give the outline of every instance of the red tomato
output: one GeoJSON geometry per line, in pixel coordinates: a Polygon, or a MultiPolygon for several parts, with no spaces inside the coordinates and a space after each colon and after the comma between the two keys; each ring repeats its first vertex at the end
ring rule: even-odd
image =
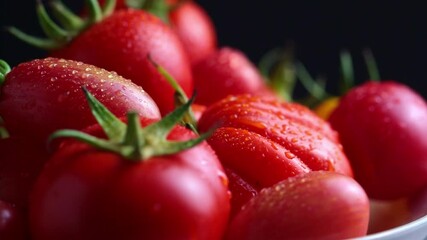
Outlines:
{"type": "MultiPolygon", "coordinates": [[[[226,176],[216,155],[206,142],[178,153],[150,158],[143,161],[125,159],[117,154],[103,151],[79,142],[64,142],[43,170],[32,192],[30,206],[30,220],[33,239],[55,239],[199,239],[220,239],[226,226],[229,210],[229,199],[226,176]]],[[[194,137],[194,133],[177,125],[169,135],[167,139],[183,141],[194,137]]],[[[141,124],[146,124],[145,119],[141,124]]]]}
{"type": "Polygon", "coordinates": [[[198,61],[204,58],[218,49],[217,48],[217,37],[215,27],[210,17],[204,9],[200,5],[193,1],[184,1],[181,5],[169,13],[169,18],[171,26],[176,32],[182,42],[191,62],[194,64],[198,61]]]}
{"type": "Polygon", "coordinates": [[[223,47],[199,61],[193,67],[193,73],[195,88],[197,95],[196,102],[207,106],[229,95],[248,94],[274,96],[273,92],[268,89],[263,78],[258,70],[243,53],[238,50],[228,47],[223,47]]]}
{"type": "Polygon", "coordinates": [[[12,204],[17,208],[26,210],[28,205],[28,195],[34,183],[44,164],[49,157],[45,144],[36,144],[30,139],[26,138],[8,137],[10,138],[0,139],[0,151],[1,155],[0,168],[0,199],[12,204]]]}
{"type": "Polygon", "coordinates": [[[5,240],[21,240],[28,239],[28,232],[26,227],[26,223],[20,211],[16,209],[13,205],[4,201],[0,200],[0,239],[5,240]]]}
{"type": "MultiPolygon", "coordinates": [[[[217,37],[215,27],[213,22],[208,14],[197,2],[193,1],[163,0],[156,0],[165,2],[163,4],[173,8],[169,9],[165,8],[163,14],[167,16],[169,25],[174,29],[182,43],[189,57],[191,63],[194,63],[215,51],[217,47],[217,37]],[[175,4],[180,4],[176,6],[175,4]]],[[[125,0],[118,0],[116,4],[116,9],[124,9],[128,8],[125,0]]],[[[133,5],[139,3],[141,6],[144,1],[134,1],[133,5]]],[[[103,0],[98,0],[102,5],[105,1],[103,0]]],[[[148,9],[143,9],[154,13],[156,13],[148,9]]],[[[146,3],[149,7],[151,5],[146,3]]]]}
{"type": "Polygon", "coordinates": [[[332,172],[320,171],[315,171],[289,178],[261,191],[259,195],[251,199],[242,209],[231,222],[226,239],[246,239],[251,240],[260,239],[267,239],[271,240],[280,239],[348,239],[366,235],[369,221],[369,200],[363,189],[353,178],[332,172]]]}
{"type": "Polygon", "coordinates": [[[127,9],[116,11],[108,17],[84,31],[63,48],[53,51],[51,56],[81,61],[115,72],[141,86],[147,91],[157,104],[163,115],[174,109],[174,90],[159,72],[155,68],[147,57],[149,54],[156,63],[162,66],[172,75],[189,97],[194,89],[189,60],[180,40],[172,29],[155,16],[142,10],[127,9]]]}
{"type": "Polygon", "coordinates": [[[311,171],[322,170],[339,172],[351,176],[352,172],[348,161],[342,150],[335,131],[331,129],[327,122],[320,118],[307,108],[298,104],[281,102],[276,99],[245,95],[228,97],[208,107],[204,112],[198,123],[200,132],[204,132],[211,128],[216,127],[215,131],[207,140],[215,151],[227,172],[229,177],[232,196],[232,213],[236,213],[245,202],[263,188],[268,187],[286,178],[311,171]]]}
{"type": "Polygon", "coordinates": [[[354,88],[341,98],[340,103],[329,119],[332,126],[339,133],[345,152],[352,164],[356,179],[365,189],[370,197],[378,199],[395,199],[410,196],[427,184],[427,126],[426,122],[427,116],[427,106],[425,101],[422,97],[405,85],[391,81],[369,82],[354,88]]]}
{"type": "Polygon", "coordinates": [[[47,58],[34,60],[20,64],[7,74],[4,83],[1,87],[0,102],[0,115],[3,119],[6,127],[12,136],[26,136],[44,143],[46,139],[53,131],[64,128],[81,129],[95,123],[80,87],[85,86],[104,104],[117,116],[125,116],[127,112],[132,110],[147,118],[160,119],[160,114],[158,108],[151,97],[140,87],[116,74],[97,67],[79,62],[54,58],[47,58]]]}
{"type": "Polygon", "coordinates": [[[418,219],[427,215],[427,187],[425,187],[419,191],[415,194],[409,197],[407,202],[409,215],[409,221],[412,221],[418,219]]]}

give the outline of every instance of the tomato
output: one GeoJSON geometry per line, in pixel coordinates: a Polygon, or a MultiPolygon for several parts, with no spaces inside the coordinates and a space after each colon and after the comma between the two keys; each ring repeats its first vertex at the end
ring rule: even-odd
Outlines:
{"type": "Polygon", "coordinates": [[[228,47],[223,47],[199,61],[193,66],[193,73],[195,88],[197,94],[196,103],[204,105],[209,105],[229,95],[248,94],[274,96],[273,92],[269,90],[263,78],[258,70],[242,52],[236,49],[228,47]]]}
{"type": "MultiPolygon", "coordinates": [[[[220,239],[225,230],[229,212],[229,199],[227,178],[217,157],[214,152],[202,137],[196,137],[193,132],[181,126],[172,126],[179,120],[175,111],[158,122],[144,118],[139,118],[134,114],[129,114],[126,127],[117,119],[111,121],[113,115],[106,115],[99,123],[110,140],[98,139],[102,144],[93,146],[83,142],[74,140],[63,141],[39,176],[31,194],[30,203],[30,225],[33,238],[46,240],[53,239],[211,239],[220,239]],[[147,126],[142,129],[138,124],[147,126]]],[[[96,126],[91,128],[93,132],[97,137],[96,126]]],[[[180,107],[180,115],[185,114],[180,107]]]]}
{"type": "Polygon", "coordinates": [[[129,9],[125,10],[116,11],[111,15],[83,32],[65,47],[52,52],[51,56],[82,61],[111,71],[115,71],[120,75],[131,80],[138,85],[142,86],[150,95],[158,105],[162,114],[169,112],[174,108],[173,96],[174,90],[161,75],[157,72],[148,59],[146,55],[150,55],[158,64],[163,66],[176,80],[187,94],[191,95],[193,88],[193,83],[189,61],[180,41],[172,29],[156,17],[142,10],[137,10],[129,9]]]}
{"type": "Polygon", "coordinates": [[[207,107],[198,123],[200,132],[204,132],[215,126],[215,131],[207,140],[218,156],[228,174],[232,196],[233,213],[238,212],[243,203],[255,195],[262,189],[289,177],[312,171],[320,170],[333,171],[351,176],[352,170],[339,142],[336,132],[331,129],[327,122],[321,119],[306,107],[295,103],[282,102],[274,98],[246,95],[228,97],[207,107]]]}
{"type": "Polygon", "coordinates": [[[382,82],[368,82],[354,88],[341,98],[340,103],[329,119],[330,124],[339,134],[346,154],[352,164],[356,180],[364,187],[370,197],[377,199],[389,200],[410,196],[427,184],[427,126],[425,120],[427,116],[427,108],[425,100],[418,94],[407,86],[393,81],[384,81],[382,82]]]}
{"type": "MultiPolygon", "coordinates": [[[[145,1],[132,1],[130,5],[126,0],[118,0],[116,4],[116,10],[121,9],[132,8],[143,9],[157,15],[162,16],[167,19],[164,19],[174,30],[183,44],[185,50],[192,64],[203,58],[216,50],[217,46],[217,37],[215,27],[213,21],[203,7],[194,1],[163,0],[145,1]],[[159,9],[158,5],[164,5],[163,9],[159,9]]],[[[100,0],[99,2],[102,4],[106,1],[100,0]]]]}
{"type": "Polygon", "coordinates": [[[19,137],[8,137],[10,138],[0,139],[0,151],[1,155],[0,168],[0,199],[12,204],[17,208],[23,209],[27,209],[28,201],[28,195],[36,178],[49,157],[49,155],[44,144],[35,144],[31,139],[19,137]]]}
{"type": "Polygon", "coordinates": [[[263,190],[246,204],[231,222],[226,239],[347,239],[366,235],[369,218],[369,199],[361,186],[352,178],[338,173],[323,171],[315,171],[289,178],[263,190]]]}
{"type": "Polygon", "coordinates": [[[36,144],[32,139],[21,137],[11,136],[0,140],[0,217],[0,239],[29,239],[27,235],[29,234],[28,226],[28,214],[29,194],[39,173],[49,157],[45,144],[36,144]]]}
{"type": "Polygon", "coordinates": [[[217,37],[214,24],[207,12],[195,1],[183,1],[179,6],[171,11],[169,15],[170,23],[172,27],[176,32],[183,44],[192,64],[196,63],[202,59],[216,51],[217,47],[217,37]]]}
{"type": "MultiPolygon", "coordinates": [[[[101,8],[97,1],[89,1],[87,5],[89,14],[86,18],[68,14],[65,5],[58,3],[53,4],[53,10],[56,14],[59,24],[55,24],[55,19],[51,19],[41,2],[37,4],[37,11],[40,23],[47,37],[45,39],[32,37],[15,28],[9,28],[10,32],[20,39],[30,44],[49,50],[49,56],[80,61],[113,71],[143,87],[155,101],[163,115],[174,109],[174,90],[159,72],[153,67],[149,58],[161,65],[175,78],[187,95],[191,95],[193,88],[193,83],[190,63],[184,48],[175,31],[160,19],[144,10],[126,9],[114,11],[107,7],[101,8]]],[[[109,5],[115,2],[110,0],[109,5]]]]}
{"type": "Polygon", "coordinates": [[[0,96],[0,115],[3,119],[5,126],[12,136],[25,136],[44,144],[47,138],[53,131],[64,128],[82,129],[95,123],[80,88],[84,85],[117,116],[125,116],[128,111],[137,111],[140,115],[148,118],[159,119],[160,114],[157,106],[151,97],[139,86],[113,72],[80,62],[54,58],[46,58],[44,59],[37,59],[22,63],[12,69],[5,77],[0,96]]]}
{"type": "Polygon", "coordinates": [[[0,200],[0,239],[5,240],[21,240],[28,239],[28,232],[26,228],[26,223],[23,216],[21,215],[20,211],[16,209],[13,205],[2,200],[0,200]]]}
{"type": "Polygon", "coordinates": [[[409,215],[409,220],[412,221],[418,219],[427,215],[427,187],[424,187],[419,191],[415,194],[409,197],[407,202],[409,215]]]}

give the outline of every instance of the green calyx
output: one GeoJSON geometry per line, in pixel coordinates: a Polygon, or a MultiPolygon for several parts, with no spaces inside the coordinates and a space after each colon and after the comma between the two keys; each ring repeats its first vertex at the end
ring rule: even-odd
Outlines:
{"type": "Polygon", "coordinates": [[[59,0],[55,0],[51,2],[51,10],[56,19],[59,24],[56,23],[49,15],[41,1],[37,1],[36,10],[39,22],[42,29],[46,36],[47,37],[43,38],[32,36],[14,27],[8,27],[7,30],[17,38],[29,44],[42,49],[49,50],[59,49],[70,42],[75,37],[87,28],[100,21],[112,13],[116,4],[116,0],[106,0],[104,5],[101,7],[98,0],[86,0],[86,7],[88,10],[88,15],[84,18],[74,13],[59,0]]]}
{"type": "MultiPolygon", "coordinates": [[[[354,69],[353,58],[351,54],[348,50],[342,50],[339,55],[340,63],[340,78],[338,82],[340,88],[339,95],[343,95],[349,90],[355,86],[355,73],[354,69]]],[[[313,96],[317,101],[322,101],[329,97],[333,96],[325,91],[325,82],[319,79],[315,79],[311,77],[307,70],[302,65],[297,72],[297,75],[301,82],[312,97],[313,96]]],[[[379,81],[380,77],[376,61],[372,53],[369,49],[364,49],[362,53],[366,67],[367,74],[370,81],[379,81]]]]}
{"type": "Polygon", "coordinates": [[[3,84],[4,84],[6,76],[11,70],[10,66],[9,65],[6,61],[0,59],[0,89],[3,84]]]}
{"type": "MultiPolygon", "coordinates": [[[[175,91],[174,98],[176,107],[179,107],[186,104],[189,100],[188,97],[184,91],[174,78],[168,73],[166,69],[165,69],[154,61],[151,57],[152,56],[148,55],[148,59],[156,69],[166,80],[175,91]]],[[[197,121],[195,118],[194,113],[191,108],[190,106],[187,111],[185,113],[182,119],[181,123],[189,129],[196,133],[198,133],[197,128],[197,121]]]]}
{"type": "Polygon", "coordinates": [[[92,113],[107,136],[107,139],[98,138],[76,130],[60,130],[54,133],[50,136],[50,140],[60,137],[70,137],[87,143],[99,149],[116,153],[127,159],[138,161],[145,160],[155,156],[167,155],[176,153],[192,147],[202,142],[212,133],[208,132],[197,137],[186,141],[171,141],[166,139],[168,135],[173,128],[183,117],[193,102],[193,98],[167,115],[159,121],[151,124],[145,127],[141,127],[139,117],[137,113],[133,112],[128,113],[126,125],[116,117],[97,100],[87,89],[83,88],[87,100],[91,109],[92,113]]]}
{"type": "MultiPolygon", "coordinates": [[[[5,81],[6,76],[11,70],[11,69],[9,65],[6,61],[0,59],[0,90],[5,81]]],[[[8,132],[4,126],[4,122],[2,118],[0,116],[0,139],[3,139],[9,137],[9,133],[8,132]]],[[[0,93],[1,95],[1,90],[0,93]]]]}
{"type": "MultiPolygon", "coordinates": [[[[313,77],[309,72],[302,62],[295,59],[294,54],[294,47],[291,45],[281,49],[274,49],[262,57],[259,66],[261,72],[267,79],[267,83],[279,97],[286,101],[295,101],[310,107],[314,107],[328,98],[335,96],[326,90],[326,86],[327,80],[323,77],[313,77]],[[307,95],[301,98],[295,98],[293,95],[294,88],[299,82],[307,93],[307,95]]],[[[355,76],[353,58],[348,50],[342,50],[339,55],[340,65],[339,91],[338,96],[344,95],[350,89],[355,85],[355,76]]],[[[367,74],[370,81],[379,81],[380,76],[376,62],[372,52],[368,49],[364,49],[362,53],[366,67],[367,74]]]]}
{"type": "Polygon", "coordinates": [[[188,0],[179,0],[174,4],[169,4],[164,0],[125,0],[125,2],[126,6],[132,8],[145,10],[155,15],[161,19],[166,23],[169,23],[169,13],[180,6],[182,4],[188,0]]]}
{"type": "Polygon", "coordinates": [[[261,59],[259,63],[258,67],[261,73],[264,77],[268,86],[284,101],[293,101],[293,93],[295,86],[296,82],[296,78],[294,60],[294,48],[292,44],[290,44],[283,49],[277,48],[270,51],[265,54],[261,59]]]}

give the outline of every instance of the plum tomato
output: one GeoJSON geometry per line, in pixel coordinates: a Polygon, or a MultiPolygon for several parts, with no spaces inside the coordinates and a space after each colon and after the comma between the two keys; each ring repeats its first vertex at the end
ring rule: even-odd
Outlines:
{"type": "Polygon", "coordinates": [[[332,113],[329,119],[330,124],[339,134],[345,152],[350,161],[354,171],[355,178],[364,188],[372,199],[390,200],[410,196],[427,185],[427,106],[425,100],[412,89],[405,85],[394,81],[374,82],[370,81],[355,87],[342,97],[340,103],[332,113]]]}
{"type": "Polygon", "coordinates": [[[328,171],[314,171],[289,178],[263,190],[255,197],[251,199],[231,221],[226,239],[246,239],[250,240],[261,239],[277,240],[282,239],[348,239],[366,235],[369,221],[369,200],[363,188],[351,177],[328,171]]]}
{"type": "Polygon", "coordinates": [[[4,124],[11,136],[25,136],[40,142],[44,144],[48,136],[56,130],[64,128],[82,129],[96,122],[91,114],[81,89],[85,85],[104,104],[117,116],[122,117],[129,111],[135,111],[147,118],[159,119],[160,115],[158,107],[151,97],[139,86],[113,72],[88,64],[81,62],[56,58],[44,58],[31,60],[20,64],[11,69],[5,76],[4,82],[0,87],[0,115],[4,119],[4,124]]]}
{"type": "Polygon", "coordinates": [[[283,102],[273,98],[250,95],[238,95],[227,97],[207,107],[198,123],[200,132],[204,132],[214,127],[215,131],[207,140],[218,156],[229,176],[233,213],[238,212],[242,204],[263,188],[270,186],[286,178],[311,171],[321,170],[332,171],[352,176],[352,169],[343,151],[337,135],[327,122],[319,117],[305,106],[295,103],[283,102]]]}

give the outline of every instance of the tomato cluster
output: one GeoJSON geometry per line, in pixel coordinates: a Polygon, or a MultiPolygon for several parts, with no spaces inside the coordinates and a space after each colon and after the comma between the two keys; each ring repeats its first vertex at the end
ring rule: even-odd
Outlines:
{"type": "Polygon", "coordinates": [[[50,9],[58,19],[54,22],[41,2],[37,6],[39,20],[48,38],[32,37],[15,28],[9,28],[10,33],[22,40],[47,50],[45,58],[29,60],[11,68],[5,61],[0,62],[0,239],[281,239],[292,238],[341,239],[365,236],[372,227],[372,199],[393,200],[418,196],[407,203],[416,214],[423,215],[426,208],[421,203],[425,197],[422,191],[427,182],[427,130],[423,121],[427,116],[426,102],[408,87],[394,82],[371,83],[356,87],[335,102],[330,118],[325,120],[303,104],[283,100],[270,88],[260,70],[238,49],[218,45],[214,25],[206,12],[194,1],[140,1],[90,0],[77,15],[60,2],[54,2],[50,9]]]}

